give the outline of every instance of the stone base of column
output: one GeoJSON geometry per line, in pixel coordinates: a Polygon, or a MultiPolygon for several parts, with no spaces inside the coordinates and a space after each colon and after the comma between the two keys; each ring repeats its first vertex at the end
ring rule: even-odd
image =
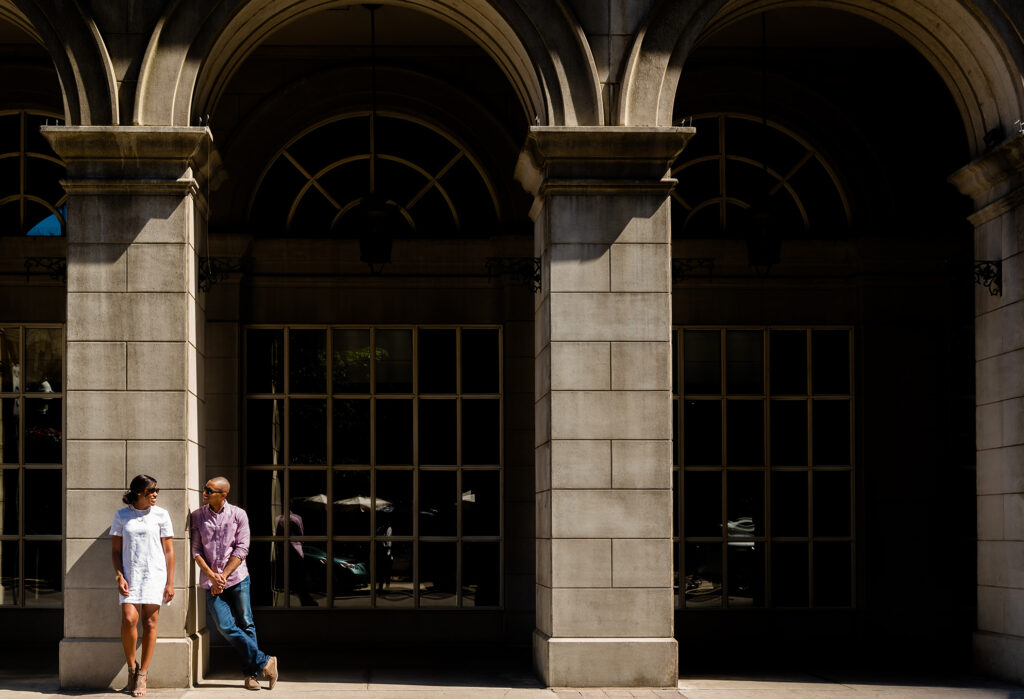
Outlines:
{"type": "Polygon", "coordinates": [[[974,633],[973,641],[974,661],[975,666],[978,670],[998,678],[1020,684],[1024,684],[1024,637],[979,631],[974,633]]]}
{"type": "MultiPolygon", "coordinates": [[[[120,639],[98,638],[67,638],[60,641],[59,658],[59,679],[61,688],[121,689],[127,685],[127,670],[120,639]]],[[[188,638],[178,638],[162,639],[158,637],[154,654],[148,673],[148,687],[153,688],[188,688],[192,686],[193,641],[188,638]]]]}
{"type": "Polygon", "coordinates": [[[210,642],[209,631],[205,628],[200,631],[191,637],[192,645],[192,667],[194,673],[192,679],[196,685],[208,674],[210,667],[210,642]]]}
{"type": "Polygon", "coordinates": [[[538,630],[534,630],[533,644],[535,668],[546,686],[557,687],[678,687],[678,644],[674,638],[553,638],[538,630]]]}

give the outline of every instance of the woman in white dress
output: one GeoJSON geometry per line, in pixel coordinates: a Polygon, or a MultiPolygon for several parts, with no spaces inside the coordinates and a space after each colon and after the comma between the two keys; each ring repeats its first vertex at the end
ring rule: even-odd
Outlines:
{"type": "Polygon", "coordinates": [[[174,596],[173,578],[174,574],[173,529],[168,511],[155,505],[159,492],[157,481],[149,475],[138,475],[132,481],[122,500],[128,505],[115,513],[110,533],[112,537],[112,558],[119,590],[121,610],[121,636],[129,673],[128,691],[137,698],[146,694],[148,668],[155,648],[160,605],[170,603],[174,596]],[[136,665],[137,624],[141,618],[143,628],[140,664],[136,665]]]}

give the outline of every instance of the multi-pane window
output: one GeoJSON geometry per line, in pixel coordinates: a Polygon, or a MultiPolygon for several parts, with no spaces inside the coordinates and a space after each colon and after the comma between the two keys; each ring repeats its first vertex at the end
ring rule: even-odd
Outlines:
{"type": "Polygon", "coordinates": [[[848,608],[854,604],[854,461],[852,375],[852,334],[850,328],[694,328],[675,330],[673,392],[676,441],[673,480],[676,495],[674,524],[677,604],[685,608],[789,607],[848,608]]]}
{"type": "Polygon", "coordinates": [[[58,607],[62,605],[62,560],[63,426],[62,418],[64,333],[61,326],[0,325],[0,605],[30,607],[58,607]]]}
{"type": "Polygon", "coordinates": [[[19,110],[15,111],[0,111],[0,235],[59,236],[64,234],[66,218],[66,195],[60,182],[65,172],[64,164],[56,155],[40,132],[40,127],[47,122],[59,122],[61,116],[40,112],[19,110]]]}
{"type": "Polygon", "coordinates": [[[245,495],[253,539],[249,559],[261,562],[251,567],[254,602],[260,606],[360,608],[497,607],[501,605],[502,460],[501,335],[499,327],[335,327],[249,327],[245,337],[245,495]]]}

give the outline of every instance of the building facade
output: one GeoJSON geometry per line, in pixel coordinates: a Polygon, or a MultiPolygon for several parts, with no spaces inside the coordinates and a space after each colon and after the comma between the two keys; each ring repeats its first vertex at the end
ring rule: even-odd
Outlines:
{"type": "Polygon", "coordinates": [[[182,0],[175,2],[0,0],[0,623],[58,654],[62,687],[110,687],[125,681],[107,530],[128,481],[139,472],[156,477],[175,524],[178,596],[162,613],[152,686],[189,686],[207,671],[211,644],[184,526],[207,477],[226,475],[251,518],[253,598],[261,634],[276,648],[317,636],[327,645],[461,643],[532,647],[537,674],[549,686],[669,686],[690,669],[735,664],[890,658],[976,666],[996,676],[1024,682],[1024,286],[1022,278],[1024,163],[1024,9],[1006,0],[389,0],[377,6],[342,0],[182,0]]]}

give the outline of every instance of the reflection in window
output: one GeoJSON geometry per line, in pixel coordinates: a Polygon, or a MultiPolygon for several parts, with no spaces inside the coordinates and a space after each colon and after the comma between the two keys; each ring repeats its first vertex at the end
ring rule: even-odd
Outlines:
{"type": "Polygon", "coordinates": [[[245,502],[250,515],[254,544],[250,557],[265,561],[264,571],[253,575],[253,599],[256,606],[306,608],[496,607],[501,605],[501,338],[499,328],[253,327],[245,332],[245,502]]]}
{"type": "Polygon", "coordinates": [[[62,539],[63,525],[59,509],[34,507],[22,508],[22,503],[50,502],[63,488],[63,417],[64,333],[62,327],[0,325],[0,605],[35,607],[61,607],[63,603],[62,539]]]}
{"type": "Polygon", "coordinates": [[[67,220],[66,194],[59,181],[65,176],[64,163],[54,152],[47,141],[40,136],[39,128],[48,121],[62,122],[59,114],[21,110],[17,111],[0,111],[0,236],[63,236],[67,220]]]}
{"type": "Polygon", "coordinates": [[[854,516],[851,331],[847,328],[682,329],[675,331],[675,366],[682,371],[674,383],[683,393],[674,392],[675,447],[673,489],[682,488],[674,500],[674,536],[678,544],[674,565],[678,605],[687,608],[788,607],[847,608],[853,605],[854,516]]]}

